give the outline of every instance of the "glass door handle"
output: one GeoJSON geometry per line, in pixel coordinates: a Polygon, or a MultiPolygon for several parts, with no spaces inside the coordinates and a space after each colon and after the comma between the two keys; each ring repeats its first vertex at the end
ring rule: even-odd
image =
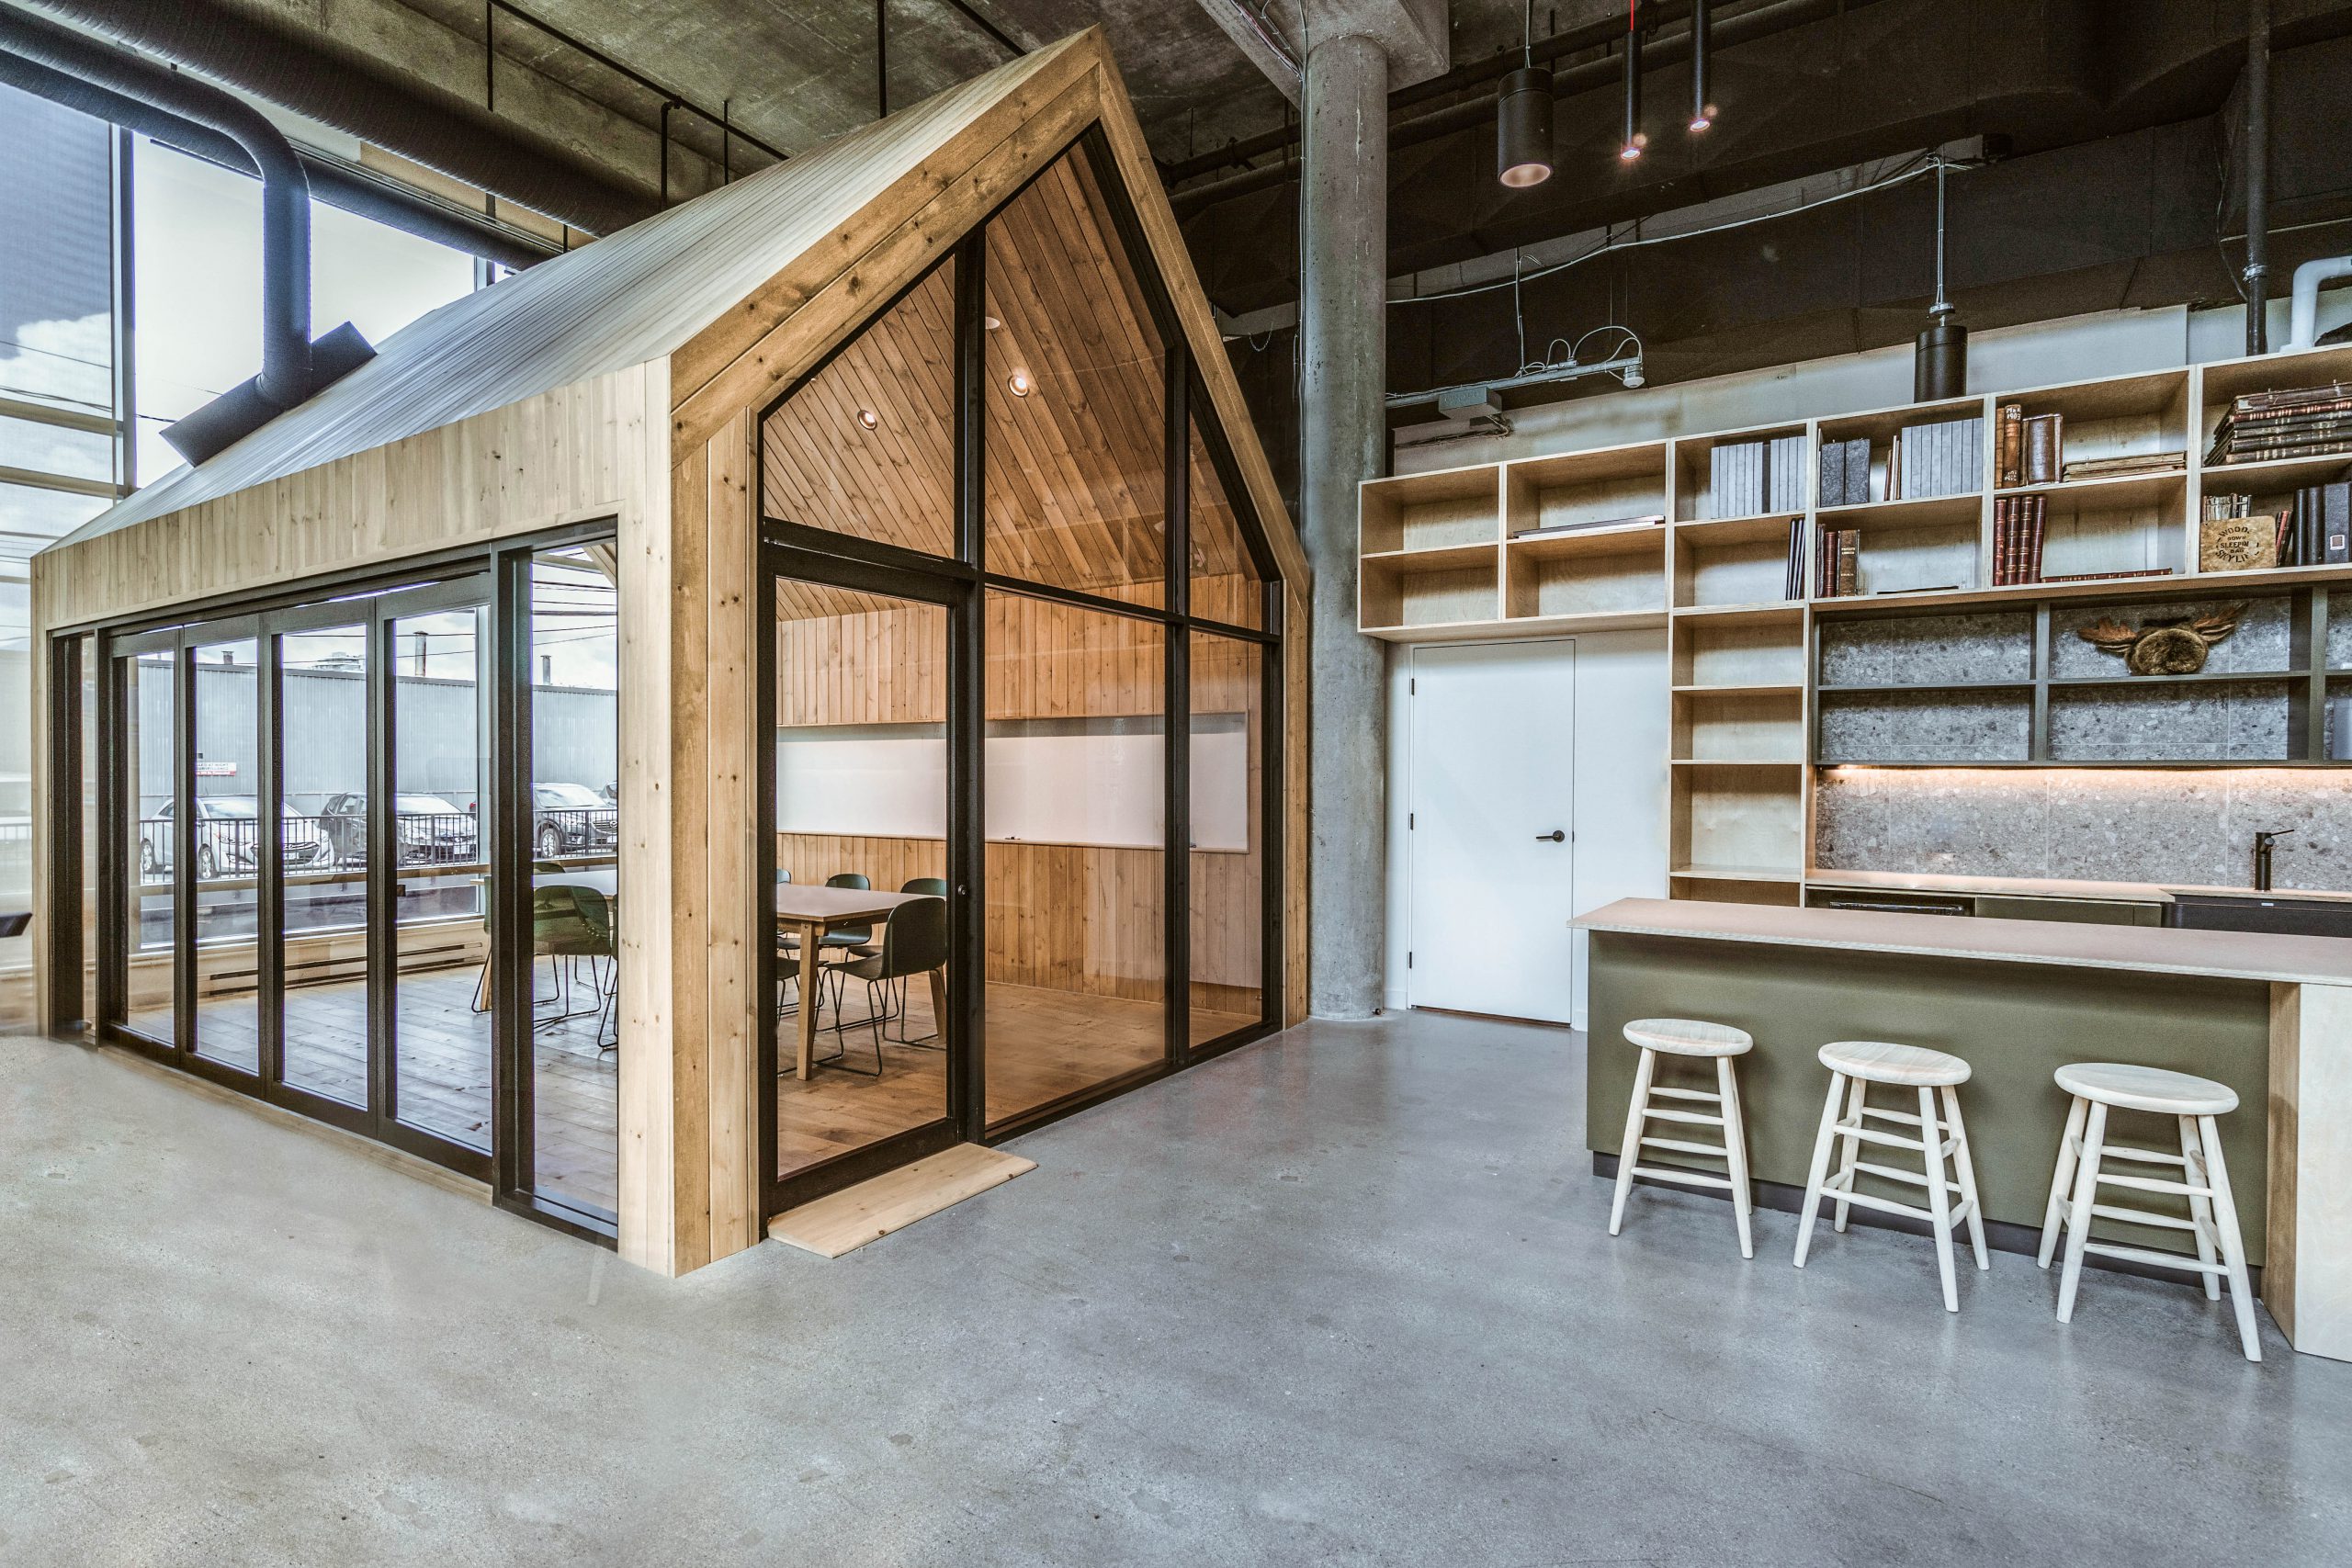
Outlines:
{"type": "Polygon", "coordinates": [[[1555,829],[1547,834],[1535,835],[1537,841],[1565,842],[1566,836],[1565,830],[1555,829]]]}

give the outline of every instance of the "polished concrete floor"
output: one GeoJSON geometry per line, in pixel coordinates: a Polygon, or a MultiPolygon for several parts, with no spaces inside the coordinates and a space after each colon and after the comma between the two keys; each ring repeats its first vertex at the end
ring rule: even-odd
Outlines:
{"type": "Polygon", "coordinates": [[[1790,1268],[1791,1217],[1759,1214],[1758,1258],[1742,1264],[1721,1201],[1645,1190],[1616,1242],[1580,1136],[1580,1043],[1563,1032],[1420,1014],[1386,1023],[1304,1028],[1018,1140],[1039,1170],[835,1262],[766,1245],[676,1283],[83,1048],[9,1038],[0,1055],[0,1563],[109,1565],[381,1563],[1382,1564],[1521,1568],[1572,1563],[2340,1563],[2352,1541],[2352,1366],[2292,1356],[2265,1318],[2267,1362],[2242,1360],[2225,1312],[2190,1288],[2095,1273],[2071,1327],[2051,1321],[2053,1281],[2012,1254],[1963,1276],[1962,1313],[1941,1311],[1925,1242],[1859,1228],[1790,1268]]]}

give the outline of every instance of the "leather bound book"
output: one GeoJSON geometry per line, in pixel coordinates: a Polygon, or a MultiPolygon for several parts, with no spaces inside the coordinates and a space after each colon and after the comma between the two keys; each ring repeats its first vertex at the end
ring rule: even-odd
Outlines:
{"type": "Polygon", "coordinates": [[[2054,479],[2057,470],[2052,416],[2033,416],[2024,421],[2020,482],[2028,484],[2048,483],[2054,479]]]}
{"type": "Polygon", "coordinates": [[[2026,531],[2025,558],[2022,564],[2021,581],[2027,582],[2041,581],[2043,544],[2047,510],[2047,496],[2036,495],[2027,498],[2029,516],[2026,531]]]}
{"type": "Polygon", "coordinates": [[[1992,581],[1995,588],[2008,584],[2007,561],[2013,498],[2000,497],[1996,500],[1994,506],[1992,581]]]}
{"type": "Polygon", "coordinates": [[[1839,530],[1837,568],[1837,592],[1839,596],[1850,596],[1858,592],[1859,575],[1859,529],[1839,530]]]}
{"type": "Polygon", "coordinates": [[[2003,488],[2012,488],[2021,484],[2023,421],[2023,410],[2021,404],[2010,403],[2000,406],[1996,446],[1996,485],[2003,488]]]}

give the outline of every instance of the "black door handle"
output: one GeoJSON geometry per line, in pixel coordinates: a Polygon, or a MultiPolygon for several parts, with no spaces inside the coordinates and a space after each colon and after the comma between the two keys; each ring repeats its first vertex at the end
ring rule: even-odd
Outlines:
{"type": "Polygon", "coordinates": [[[1551,833],[1536,835],[1537,841],[1564,842],[1567,837],[1564,829],[1555,829],[1551,833]]]}

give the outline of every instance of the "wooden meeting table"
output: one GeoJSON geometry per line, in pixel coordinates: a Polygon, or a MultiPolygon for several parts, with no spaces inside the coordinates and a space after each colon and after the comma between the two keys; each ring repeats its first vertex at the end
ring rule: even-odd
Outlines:
{"type": "MultiPolygon", "coordinates": [[[[898,907],[934,895],[897,893],[780,882],[774,890],[777,936],[795,935],[798,942],[798,986],[797,1077],[805,1080],[810,1077],[818,1009],[810,1000],[817,996],[820,940],[829,929],[884,922],[898,907]]],[[[930,975],[935,1024],[943,1042],[946,1039],[944,971],[933,970],[930,975]]]]}

